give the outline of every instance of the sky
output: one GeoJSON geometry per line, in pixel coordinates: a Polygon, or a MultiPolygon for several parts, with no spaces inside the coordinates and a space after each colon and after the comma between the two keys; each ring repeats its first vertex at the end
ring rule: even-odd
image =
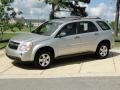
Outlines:
{"type": "MultiPolygon", "coordinates": [[[[23,12],[23,14],[17,17],[21,17],[35,19],[44,19],[48,20],[50,11],[51,11],[51,7],[50,5],[46,5],[43,1],[44,0],[15,0],[12,4],[11,3],[12,7],[14,7],[16,12],[21,11],[23,12]]],[[[90,4],[86,5],[87,4],[80,3],[81,6],[85,6],[87,7],[86,10],[89,16],[94,17],[100,17],[107,20],[114,20],[115,16],[115,1],[117,0],[91,0],[90,4]]],[[[69,13],[61,12],[56,14],[57,15],[58,15],[62,17],[63,16],[67,16],[65,15],[69,16],[69,13]]]]}

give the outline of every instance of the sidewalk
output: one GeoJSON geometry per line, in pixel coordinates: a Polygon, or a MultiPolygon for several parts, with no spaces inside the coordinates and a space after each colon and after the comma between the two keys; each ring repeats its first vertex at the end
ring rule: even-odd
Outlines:
{"type": "Polygon", "coordinates": [[[25,63],[15,62],[6,57],[4,52],[2,49],[0,52],[0,78],[45,78],[43,77],[47,78],[64,77],[76,77],[83,76],[81,77],[88,76],[120,76],[120,47],[119,49],[115,49],[111,50],[109,57],[106,59],[100,59],[96,60],[94,56],[95,55],[83,55],[70,58],[61,59],[56,61],[50,69],[42,70],[36,69],[32,63],[25,63]]]}

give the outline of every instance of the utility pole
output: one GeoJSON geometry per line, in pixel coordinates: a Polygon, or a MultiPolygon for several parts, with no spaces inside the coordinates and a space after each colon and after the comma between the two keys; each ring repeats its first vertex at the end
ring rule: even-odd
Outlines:
{"type": "Polygon", "coordinates": [[[29,28],[30,26],[30,31],[31,33],[31,28],[32,24],[30,19],[29,28]]]}
{"type": "Polygon", "coordinates": [[[118,38],[119,25],[119,19],[120,7],[120,0],[117,0],[116,3],[116,11],[115,24],[115,34],[118,38]]]}

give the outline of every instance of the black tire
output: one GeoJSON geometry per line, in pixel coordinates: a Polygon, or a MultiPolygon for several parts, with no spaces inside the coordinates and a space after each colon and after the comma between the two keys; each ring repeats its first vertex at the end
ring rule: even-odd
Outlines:
{"type": "Polygon", "coordinates": [[[109,55],[109,49],[110,49],[109,45],[105,43],[102,43],[98,45],[97,49],[95,54],[97,55],[98,58],[103,59],[107,58],[108,55],[109,55]],[[104,46],[105,50],[102,52],[102,49],[104,46]],[[103,53],[103,54],[102,54],[103,53]]]}
{"type": "MultiPolygon", "coordinates": [[[[46,69],[50,67],[52,65],[53,61],[54,58],[52,53],[48,51],[44,50],[45,51],[40,51],[36,54],[34,62],[34,64],[37,68],[42,69],[46,69]],[[42,59],[43,56],[41,55],[49,55],[50,59],[48,65],[44,66],[42,64],[42,60],[40,63],[40,57],[42,59]]],[[[45,61],[46,61],[46,60],[45,59],[45,61]]]]}

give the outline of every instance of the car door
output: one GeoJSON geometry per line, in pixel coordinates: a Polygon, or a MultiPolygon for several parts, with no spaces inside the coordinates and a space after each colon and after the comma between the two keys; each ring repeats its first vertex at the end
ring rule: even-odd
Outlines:
{"type": "Polygon", "coordinates": [[[78,52],[85,52],[92,51],[96,50],[96,47],[98,43],[97,40],[98,42],[99,32],[96,26],[93,22],[89,21],[81,21],[77,23],[79,24],[78,25],[77,38],[78,36],[77,41],[79,45],[78,46],[78,50],[81,50],[78,52]]]}
{"type": "Polygon", "coordinates": [[[64,26],[58,33],[56,38],[55,45],[57,47],[58,53],[59,56],[64,55],[73,54],[78,52],[79,51],[77,47],[76,35],[77,31],[77,23],[73,22],[75,23],[70,23],[64,26]],[[62,33],[64,33],[66,34],[62,37],[58,36],[62,33]]]}

